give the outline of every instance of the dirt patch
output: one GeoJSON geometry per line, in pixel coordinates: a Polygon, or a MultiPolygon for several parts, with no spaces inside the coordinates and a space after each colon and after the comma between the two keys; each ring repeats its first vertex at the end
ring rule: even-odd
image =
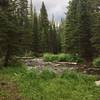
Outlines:
{"type": "Polygon", "coordinates": [[[20,97],[20,93],[15,82],[13,82],[9,81],[9,82],[6,80],[0,80],[0,100],[23,100],[21,96],[20,97]]]}

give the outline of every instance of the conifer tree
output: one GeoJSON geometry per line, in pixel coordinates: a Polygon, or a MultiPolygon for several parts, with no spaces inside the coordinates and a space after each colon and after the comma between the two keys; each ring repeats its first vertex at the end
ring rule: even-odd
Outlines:
{"type": "Polygon", "coordinates": [[[60,38],[59,40],[59,35],[57,34],[59,34],[57,30],[56,23],[55,25],[54,15],[52,18],[52,22],[50,22],[49,27],[49,32],[48,37],[49,43],[48,41],[49,45],[48,43],[49,47],[49,52],[52,53],[58,53],[59,51],[60,46],[59,42],[60,38]]]}
{"type": "Polygon", "coordinates": [[[40,28],[40,30],[39,30],[41,35],[39,36],[41,36],[40,43],[41,48],[41,52],[48,52],[48,35],[49,31],[48,33],[49,25],[49,23],[48,16],[44,2],[42,2],[42,6],[40,10],[40,15],[39,19],[40,17],[39,22],[40,26],[39,24],[40,28]]]}
{"type": "Polygon", "coordinates": [[[99,6],[100,8],[100,4],[99,0],[96,0],[93,2],[90,1],[92,6],[92,11],[93,9],[92,14],[93,17],[91,18],[93,18],[92,23],[93,21],[92,26],[92,36],[91,40],[92,44],[96,51],[95,50],[95,55],[100,55],[100,10],[99,6]]]}
{"type": "Polygon", "coordinates": [[[63,38],[64,36],[62,47],[64,48],[62,48],[64,52],[75,53],[79,53],[79,39],[78,24],[78,14],[77,7],[78,9],[79,0],[73,0],[69,2],[68,13],[67,11],[66,18],[66,22],[64,26],[65,26],[64,31],[64,35],[63,38]]]}
{"type": "Polygon", "coordinates": [[[31,44],[32,40],[32,29],[31,25],[30,18],[28,17],[30,13],[29,14],[28,5],[28,0],[18,0],[17,3],[18,3],[17,12],[16,11],[17,15],[16,14],[18,21],[18,26],[20,27],[20,31],[22,32],[20,32],[23,38],[22,44],[23,44],[22,48],[23,47],[22,51],[23,53],[31,51],[30,50],[30,49],[32,42],[31,44]]]}
{"type": "Polygon", "coordinates": [[[38,19],[35,7],[34,9],[33,20],[33,27],[32,40],[32,50],[36,55],[39,51],[39,31],[38,28],[39,30],[38,25],[38,19]]]}
{"type": "Polygon", "coordinates": [[[7,66],[9,62],[9,60],[13,59],[12,58],[12,55],[16,54],[15,53],[15,49],[17,46],[19,40],[17,38],[17,40],[15,39],[19,36],[16,35],[18,35],[17,31],[18,31],[16,27],[15,18],[15,16],[11,14],[14,12],[13,9],[13,5],[12,4],[14,3],[10,2],[6,2],[9,4],[5,4],[8,6],[4,7],[4,6],[1,7],[0,20],[1,23],[0,24],[1,28],[0,26],[0,48],[2,52],[2,56],[4,57],[4,66],[7,66]]]}
{"type": "Polygon", "coordinates": [[[59,49],[59,43],[58,38],[59,40],[58,35],[57,28],[56,27],[54,19],[52,22],[52,38],[53,44],[52,42],[53,53],[58,53],[59,49]]]}
{"type": "Polygon", "coordinates": [[[86,0],[72,0],[69,5],[68,12],[66,18],[66,23],[64,37],[65,35],[64,42],[64,51],[67,52],[74,53],[74,54],[78,53],[79,54],[87,61],[91,60],[93,55],[92,52],[93,54],[93,50],[90,39],[91,39],[91,13],[90,15],[91,10],[90,10],[91,8],[90,3],[86,0]]]}
{"type": "Polygon", "coordinates": [[[20,54],[20,50],[24,47],[26,46],[26,38],[25,31],[23,31],[23,26],[25,25],[25,21],[23,24],[19,24],[23,22],[22,21],[19,17],[19,13],[15,11],[19,9],[18,8],[20,4],[18,2],[16,5],[16,2],[11,0],[12,1],[6,2],[9,4],[5,4],[8,6],[3,7],[5,6],[1,6],[0,19],[0,49],[2,52],[1,51],[2,55],[2,56],[4,59],[4,66],[8,66],[12,61],[14,57],[15,59],[14,55],[15,56],[19,54],[20,54]]]}
{"type": "Polygon", "coordinates": [[[55,22],[51,23],[49,27],[51,27],[49,29],[49,33],[48,37],[49,41],[49,52],[54,53],[58,52],[57,51],[57,46],[56,48],[57,44],[57,36],[55,27],[55,23],[53,23],[55,22]]]}
{"type": "Polygon", "coordinates": [[[65,34],[65,29],[66,19],[64,18],[65,19],[61,19],[60,26],[59,24],[58,31],[60,40],[59,38],[60,42],[61,53],[62,52],[66,51],[65,50],[65,46],[64,48],[65,44],[65,40],[64,42],[65,38],[66,38],[64,32],[65,34]]]}
{"type": "Polygon", "coordinates": [[[90,3],[86,0],[82,1],[84,0],[80,0],[79,3],[79,20],[78,18],[79,22],[79,29],[80,43],[80,53],[83,58],[87,61],[92,60],[93,54],[93,50],[90,39],[91,39],[91,8],[90,3]]]}

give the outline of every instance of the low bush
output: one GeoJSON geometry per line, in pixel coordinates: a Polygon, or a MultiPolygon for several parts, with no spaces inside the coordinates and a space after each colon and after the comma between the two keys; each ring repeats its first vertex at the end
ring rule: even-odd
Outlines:
{"type": "Polygon", "coordinates": [[[59,61],[72,61],[72,55],[68,54],[59,54],[58,57],[59,61]]]}
{"type": "Polygon", "coordinates": [[[43,57],[44,61],[50,62],[48,61],[53,62],[58,61],[58,55],[56,55],[47,53],[43,55],[43,57]]]}
{"type": "Polygon", "coordinates": [[[96,67],[100,67],[100,57],[96,58],[93,60],[93,65],[96,67]]]}
{"type": "Polygon", "coordinates": [[[69,62],[75,62],[79,63],[83,62],[82,58],[77,55],[65,54],[64,53],[60,54],[49,54],[47,53],[43,55],[43,57],[44,61],[50,62],[48,61],[53,62],[57,62],[55,61],[64,62],[62,61],[69,62]]]}
{"type": "Polygon", "coordinates": [[[84,60],[78,55],[73,55],[72,57],[72,61],[75,62],[79,63],[83,63],[84,60]]]}

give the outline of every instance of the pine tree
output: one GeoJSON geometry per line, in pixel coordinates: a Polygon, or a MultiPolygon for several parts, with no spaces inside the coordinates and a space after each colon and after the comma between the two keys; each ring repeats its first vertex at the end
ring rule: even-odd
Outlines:
{"type": "Polygon", "coordinates": [[[34,9],[34,13],[33,16],[34,14],[33,19],[33,28],[32,41],[32,50],[36,55],[39,51],[39,36],[38,23],[38,19],[35,7],[34,9]]]}
{"type": "Polygon", "coordinates": [[[3,42],[5,42],[4,38],[7,36],[4,34],[5,27],[3,26],[6,26],[7,17],[5,13],[7,9],[8,5],[8,1],[4,0],[0,0],[0,57],[4,56],[3,55],[3,49],[2,51],[3,42]]]}
{"type": "Polygon", "coordinates": [[[4,66],[7,66],[9,62],[9,60],[13,59],[12,58],[12,54],[13,56],[15,52],[15,48],[16,48],[19,41],[17,38],[17,40],[15,39],[19,36],[16,35],[18,35],[17,31],[18,31],[16,27],[15,20],[15,16],[11,13],[15,12],[13,10],[13,4],[12,6],[13,3],[12,2],[8,2],[7,6],[8,5],[9,6],[4,7],[3,6],[1,11],[2,11],[0,14],[0,23],[1,21],[0,26],[1,26],[0,29],[0,39],[1,37],[0,42],[1,46],[0,47],[2,52],[2,56],[4,56],[4,66]]]}
{"type": "Polygon", "coordinates": [[[77,53],[79,54],[87,61],[91,60],[93,55],[93,50],[90,39],[91,39],[91,8],[90,3],[86,0],[72,0],[69,5],[68,12],[66,16],[66,21],[65,30],[64,37],[65,35],[64,42],[64,51],[67,52],[76,54],[77,53]]]}
{"type": "Polygon", "coordinates": [[[87,61],[90,61],[92,59],[93,55],[93,50],[90,39],[91,39],[91,9],[90,11],[91,8],[90,3],[86,0],[82,1],[84,0],[80,0],[79,3],[79,20],[78,18],[79,22],[79,29],[80,43],[80,53],[83,58],[87,61]]]}
{"type": "Polygon", "coordinates": [[[26,0],[17,0],[18,4],[19,4],[17,8],[17,16],[19,19],[19,24],[25,28],[28,26],[28,16],[27,18],[28,12],[28,1],[26,0]]]}
{"type": "Polygon", "coordinates": [[[59,36],[57,30],[56,23],[55,25],[54,15],[52,18],[52,22],[50,22],[49,27],[48,41],[49,52],[52,53],[58,53],[59,51],[60,46],[58,45],[60,45],[59,42],[59,36]]]}
{"type": "Polygon", "coordinates": [[[26,39],[24,38],[26,38],[25,31],[23,31],[23,27],[25,24],[24,22],[22,26],[22,23],[21,25],[19,24],[23,21],[19,19],[19,13],[15,11],[17,10],[15,9],[18,9],[19,5],[15,3],[17,2],[11,0],[12,1],[9,1],[7,5],[9,6],[1,6],[0,19],[0,49],[2,52],[1,51],[2,55],[2,56],[4,59],[4,66],[8,66],[12,61],[14,57],[15,58],[14,56],[18,55],[19,53],[20,55],[20,51],[24,46],[25,48],[26,43],[26,39]]]}
{"type": "Polygon", "coordinates": [[[52,48],[53,42],[53,37],[52,39],[53,35],[53,29],[52,24],[51,22],[49,26],[49,30],[48,33],[49,31],[48,38],[48,46],[49,48],[48,47],[49,50],[47,51],[53,53],[53,46],[52,48]]]}
{"type": "Polygon", "coordinates": [[[49,25],[49,23],[48,16],[44,2],[42,2],[42,6],[40,10],[40,15],[39,19],[40,17],[39,22],[40,26],[39,24],[40,28],[39,32],[40,30],[40,34],[41,38],[40,41],[41,45],[40,43],[41,48],[40,46],[41,50],[41,52],[48,52],[48,35],[49,31],[48,33],[49,25]]]}
{"type": "Polygon", "coordinates": [[[100,7],[99,9],[100,5],[99,0],[96,0],[93,2],[90,1],[92,6],[93,11],[92,12],[93,19],[92,23],[93,21],[92,26],[92,36],[91,40],[92,44],[96,51],[95,52],[96,55],[100,55],[100,7]]]}
{"type": "Polygon", "coordinates": [[[52,40],[53,44],[52,42],[53,53],[58,53],[59,51],[59,43],[58,39],[59,39],[57,30],[54,19],[52,22],[52,40]]]}
{"type": "Polygon", "coordinates": [[[64,35],[63,38],[64,36],[62,47],[64,48],[62,48],[65,53],[67,52],[72,53],[79,53],[79,39],[78,24],[78,8],[77,10],[78,6],[79,0],[73,0],[69,2],[68,13],[67,11],[66,18],[66,22],[64,26],[65,26],[64,31],[65,29],[64,34],[64,35]]]}
{"type": "Polygon", "coordinates": [[[22,42],[23,46],[21,47],[23,47],[21,51],[23,52],[21,53],[30,52],[30,48],[32,43],[31,44],[32,40],[32,29],[29,15],[30,14],[28,8],[28,0],[17,0],[18,7],[16,8],[17,10],[16,15],[17,13],[16,17],[17,15],[18,25],[20,28],[20,33],[22,34],[20,34],[23,38],[22,42]]]}
{"type": "Polygon", "coordinates": [[[49,39],[49,52],[52,53],[56,53],[57,51],[57,46],[56,48],[57,44],[57,37],[56,33],[55,24],[56,23],[52,22],[49,27],[50,27],[49,30],[48,41],[49,39]]]}
{"type": "Polygon", "coordinates": [[[59,36],[60,40],[59,38],[60,42],[60,46],[61,52],[64,52],[65,51],[65,47],[63,46],[65,46],[65,42],[64,39],[66,38],[64,33],[65,31],[65,26],[66,22],[65,17],[63,20],[62,18],[59,26],[58,29],[59,36]]]}

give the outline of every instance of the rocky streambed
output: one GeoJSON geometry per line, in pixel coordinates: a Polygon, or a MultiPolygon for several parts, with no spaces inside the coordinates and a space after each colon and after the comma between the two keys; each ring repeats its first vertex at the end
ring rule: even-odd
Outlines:
{"type": "Polygon", "coordinates": [[[22,59],[22,61],[27,67],[28,65],[28,68],[29,70],[33,68],[36,69],[40,70],[47,69],[51,70],[57,73],[61,73],[68,69],[73,70],[74,70],[84,73],[89,74],[96,75],[100,76],[100,68],[89,67],[86,65],[82,64],[78,64],[74,62],[46,62],[41,58],[34,58],[36,59],[30,58],[26,58],[22,59]]]}

